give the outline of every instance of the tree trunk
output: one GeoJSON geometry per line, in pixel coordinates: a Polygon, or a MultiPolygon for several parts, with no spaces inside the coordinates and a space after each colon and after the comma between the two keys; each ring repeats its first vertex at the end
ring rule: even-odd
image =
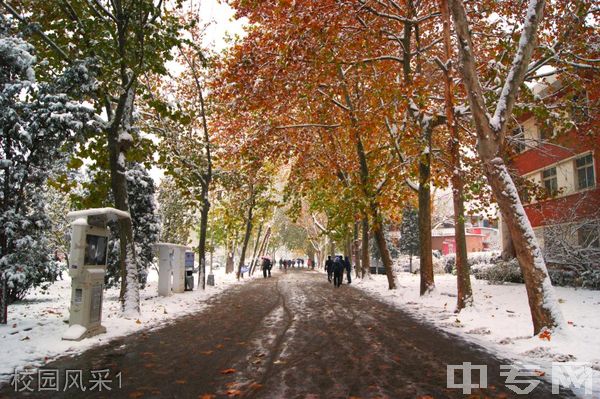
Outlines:
{"type": "Polygon", "coordinates": [[[361,261],[361,278],[364,278],[365,274],[370,273],[370,265],[369,242],[369,220],[367,214],[363,214],[361,233],[362,233],[361,246],[362,246],[361,251],[362,258],[361,261]]]}
{"type": "MultiPolygon", "coordinates": [[[[120,142],[119,137],[123,126],[127,127],[132,116],[134,96],[132,87],[128,92],[121,95],[113,118],[113,122],[107,131],[111,180],[111,186],[116,208],[122,211],[129,212],[125,159],[129,142],[120,142]]],[[[132,222],[131,218],[124,218],[118,220],[120,243],[121,285],[120,298],[122,309],[126,317],[133,317],[139,316],[140,306],[138,272],[132,222]]]]}
{"type": "Polygon", "coordinates": [[[504,218],[501,218],[501,226],[500,228],[501,232],[502,248],[501,257],[503,261],[508,261],[516,257],[514,244],[513,243],[508,226],[504,218]]]}
{"type": "Polygon", "coordinates": [[[538,244],[532,228],[519,198],[516,187],[510,176],[502,158],[496,158],[485,163],[485,173],[501,212],[503,220],[507,223],[513,242],[526,287],[534,329],[534,334],[538,334],[545,328],[552,328],[562,324],[562,316],[558,307],[541,249],[538,244]]]}
{"type": "Polygon", "coordinates": [[[260,243],[261,235],[262,231],[263,223],[260,223],[255,239],[253,252],[252,259],[249,272],[251,274],[253,273],[257,257],[258,248],[260,243]]]}
{"type": "Polygon", "coordinates": [[[420,248],[420,295],[424,295],[430,292],[435,288],[433,268],[431,231],[431,194],[430,190],[431,160],[431,130],[426,129],[425,133],[428,151],[423,152],[419,160],[419,178],[418,201],[418,217],[420,248]]]}
{"type": "Polygon", "coordinates": [[[335,256],[336,247],[335,242],[331,237],[332,236],[328,236],[329,244],[329,253],[332,257],[335,256]]]}
{"type": "MultiPolygon", "coordinates": [[[[0,324],[7,324],[8,306],[8,282],[4,270],[5,266],[0,267],[0,324]]],[[[6,167],[4,170],[4,180],[2,204],[2,213],[7,212],[9,204],[8,202],[11,198],[10,191],[10,168],[6,167]]],[[[0,232],[0,260],[7,256],[9,251],[8,242],[8,238],[3,228],[0,232]]],[[[4,138],[5,144],[4,152],[6,159],[10,161],[12,157],[10,149],[12,145],[10,135],[7,134],[4,138]]]]}
{"type": "Polygon", "coordinates": [[[226,258],[225,270],[226,274],[232,273],[234,270],[234,259],[235,243],[230,243],[230,246],[228,246],[227,259],[226,258]]]}
{"type": "Polygon", "coordinates": [[[258,264],[258,259],[259,259],[264,256],[267,250],[268,245],[270,237],[270,231],[271,233],[270,226],[269,226],[266,231],[261,244],[259,248],[258,254],[255,265],[252,271],[253,274],[255,268],[258,264]]]}
{"type": "Polygon", "coordinates": [[[545,0],[529,0],[517,51],[501,92],[493,117],[490,117],[476,67],[477,63],[472,51],[473,45],[467,15],[462,0],[449,0],[450,7],[458,40],[462,79],[468,98],[478,138],[477,150],[484,167],[484,171],[500,209],[502,218],[506,221],[525,282],[535,335],[539,333],[545,328],[551,329],[563,325],[562,316],[548,274],[543,256],[517,192],[516,187],[501,156],[501,151],[507,127],[517,96],[519,88],[523,81],[534,50],[537,31],[543,15],[545,0]]]}
{"type": "Polygon", "coordinates": [[[241,271],[245,261],[245,255],[252,229],[252,222],[254,206],[254,194],[255,193],[251,192],[250,204],[248,208],[248,212],[246,220],[246,229],[242,246],[239,263],[238,265],[237,278],[239,280],[241,276],[241,271]]]}
{"type": "MultiPolygon", "coordinates": [[[[381,220],[379,215],[375,213],[374,217],[373,230],[373,234],[375,238],[376,242],[385,270],[388,281],[388,287],[390,290],[396,288],[395,278],[394,273],[392,266],[392,260],[389,251],[387,247],[387,243],[385,237],[381,220]]],[[[376,205],[371,207],[375,209],[376,205]]]]}
{"type": "Polygon", "coordinates": [[[355,269],[355,274],[356,278],[360,277],[362,268],[361,266],[360,241],[358,237],[359,233],[359,222],[355,222],[353,230],[353,258],[355,269]]]}
{"type": "Polygon", "coordinates": [[[452,54],[450,32],[450,18],[447,0],[440,0],[440,7],[442,12],[446,68],[444,72],[445,84],[445,104],[446,124],[451,134],[450,145],[450,151],[451,161],[450,166],[453,200],[454,219],[456,254],[455,261],[457,276],[457,300],[456,313],[466,307],[472,305],[473,299],[470,277],[465,229],[463,190],[463,174],[460,156],[460,137],[459,130],[454,117],[453,79],[451,62],[452,54]]]}
{"type": "Polygon", "coordinates": [[[0,324],[7,324],[8,306],[8,287],[7,280],[4,276],[4,272],[0,272],[0,324]]]}
{"type": "Polygon", "coordinates": [[[266,255],[268,256],[268,251],[267,251],[270,240],[271,230],[270,225],[267,229],[263,238],[263,241],[259,250],[258,257],[260,258],[266,255]]]}
{"type": "Polygon", "coordinates": [[[202,190],[201,194],[202,198],[201,224],[198,249],[199,249],[199,277],[198,286],[202,285],[202,289],[206,289],[206,241],[208,218],[211,205],[208,198],[212,179],[212,161],[209,134],[206,113],[206,107],[203,94],[203,88],[200,82],[200,77],[195,64],[187,57],[183,51],[180,51],[191,70],[194,80],[198,97],[200,103],[202,124],[203,126],[204,148],[207,162],[205,171],[202,176],[202,190]]]}
{"type": "Polygon", "coordinates": [[[200,229],[198,249],[199,255],[199,276],[198,287],[202,286],[202,289],[206,289],[206,241],[208,220],[210,207],[210,203],[208,199],[208,189],[203,187],[202,191],[203,203],[201,212],[200,229]]]}

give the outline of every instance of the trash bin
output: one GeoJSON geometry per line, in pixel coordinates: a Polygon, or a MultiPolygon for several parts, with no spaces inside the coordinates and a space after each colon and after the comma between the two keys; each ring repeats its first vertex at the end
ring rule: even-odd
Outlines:
{"type": "Polygon", "coordinates": [[[185,291],[192,291],[194,286],[194,277],[193,273],[195,271],[191,268],[187,269],[186,267],[185,276],[185,291]]]}

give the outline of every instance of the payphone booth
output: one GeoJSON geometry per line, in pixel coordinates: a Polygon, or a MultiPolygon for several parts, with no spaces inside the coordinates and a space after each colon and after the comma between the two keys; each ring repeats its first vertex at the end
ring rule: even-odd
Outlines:
{"type": "Polygon", "coordinates": [[[107,222],[130,217],[129,213],[111,208],[99,208],[70,212],[66,217],[72,221],[71,245],[69,258],[70,264],[69,273],[72,279],[72,290],[70,308],[69,328],[63,336],[64,340],[78,340],[106,332],[106,328],[101,325],[104,281],[107,263],[109,229],[107,227],[107,222]]]}

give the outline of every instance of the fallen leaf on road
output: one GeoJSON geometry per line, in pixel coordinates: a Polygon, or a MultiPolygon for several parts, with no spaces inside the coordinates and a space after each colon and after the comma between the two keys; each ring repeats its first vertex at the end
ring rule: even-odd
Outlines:
{"type": "Polygon", "coordinates": [[[184,379],[179,379],[181,380],[176,380],[176,384],[185,384],[188,382],[184,379]]]}
{"type": "Polygon", "coordinates": [[[233,368],[229,368],[227,369],[221,370],[221,374],[231,374],[236,372],[237,370],[233,368]]]}
{"type": "Polygon", "coordinates": [[[226,394],[231,397],[234,396],[239,396],[243,393],[239,390],[235,389],[231,389],[226,391],[226,394]]]}
{"type": "Polygon", "coordinates": [[[216,395],[210,394],[203,394],[198,397],[198,399],[215,399],[216,397],[216,395]]]}
{"type": "Polygon", "coordinates": [[[209,350],[208,351],[204,351],[200,352],[202,355],[206,355],[207,356],[212,354],[214,352],[209,350]]]}
{"type": "Polygon", "coordinates": [[[549,330],[544,330],[539,334],[539,338],[543,340],[547,340],[550,341],[551,339],[551,334],[549,330]]]}
{"type": "Polygon", "coordinates": [[[141,391],[135,391],[130,393],[129,394],[129,398],[134,399],[138,399],[142,397],[143,397],[144,393],[141,391]]]}

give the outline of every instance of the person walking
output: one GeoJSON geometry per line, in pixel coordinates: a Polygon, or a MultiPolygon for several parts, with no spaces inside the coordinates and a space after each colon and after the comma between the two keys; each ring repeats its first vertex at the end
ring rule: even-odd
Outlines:
{"type": "Polygon", "coordinates": [[[333,266],[333,262],[330,255],[328,258],[325,263],[325,269],[327,272],[328,277],[328,281],[331,283],[332,282],[333,266]]]}
{"type": "Polygon", "coordinates": [[[333,276],[334,286],[336,287],[340,287],[342,283],[343,274],[344,268],[344,264],[343,260],[341,256],[337,256],[334,262],[333,263],[333,272],[334,278],[333,276]]]}
{"type": "Polygon", "coordinates": [[[347,283],[350,284],[351,284],[351,271],[352,267],[348,256],[345,256],[343,262],[344,266],[347,276],[347,283]]]}
{"type": "Polygon", "coordinates": [[[271,262],[268,258],[264,257],[262,259],[262,266],[263,276],[264,278],[271,277],[271,271],[270,273],[271,266],[271,262]]]}

